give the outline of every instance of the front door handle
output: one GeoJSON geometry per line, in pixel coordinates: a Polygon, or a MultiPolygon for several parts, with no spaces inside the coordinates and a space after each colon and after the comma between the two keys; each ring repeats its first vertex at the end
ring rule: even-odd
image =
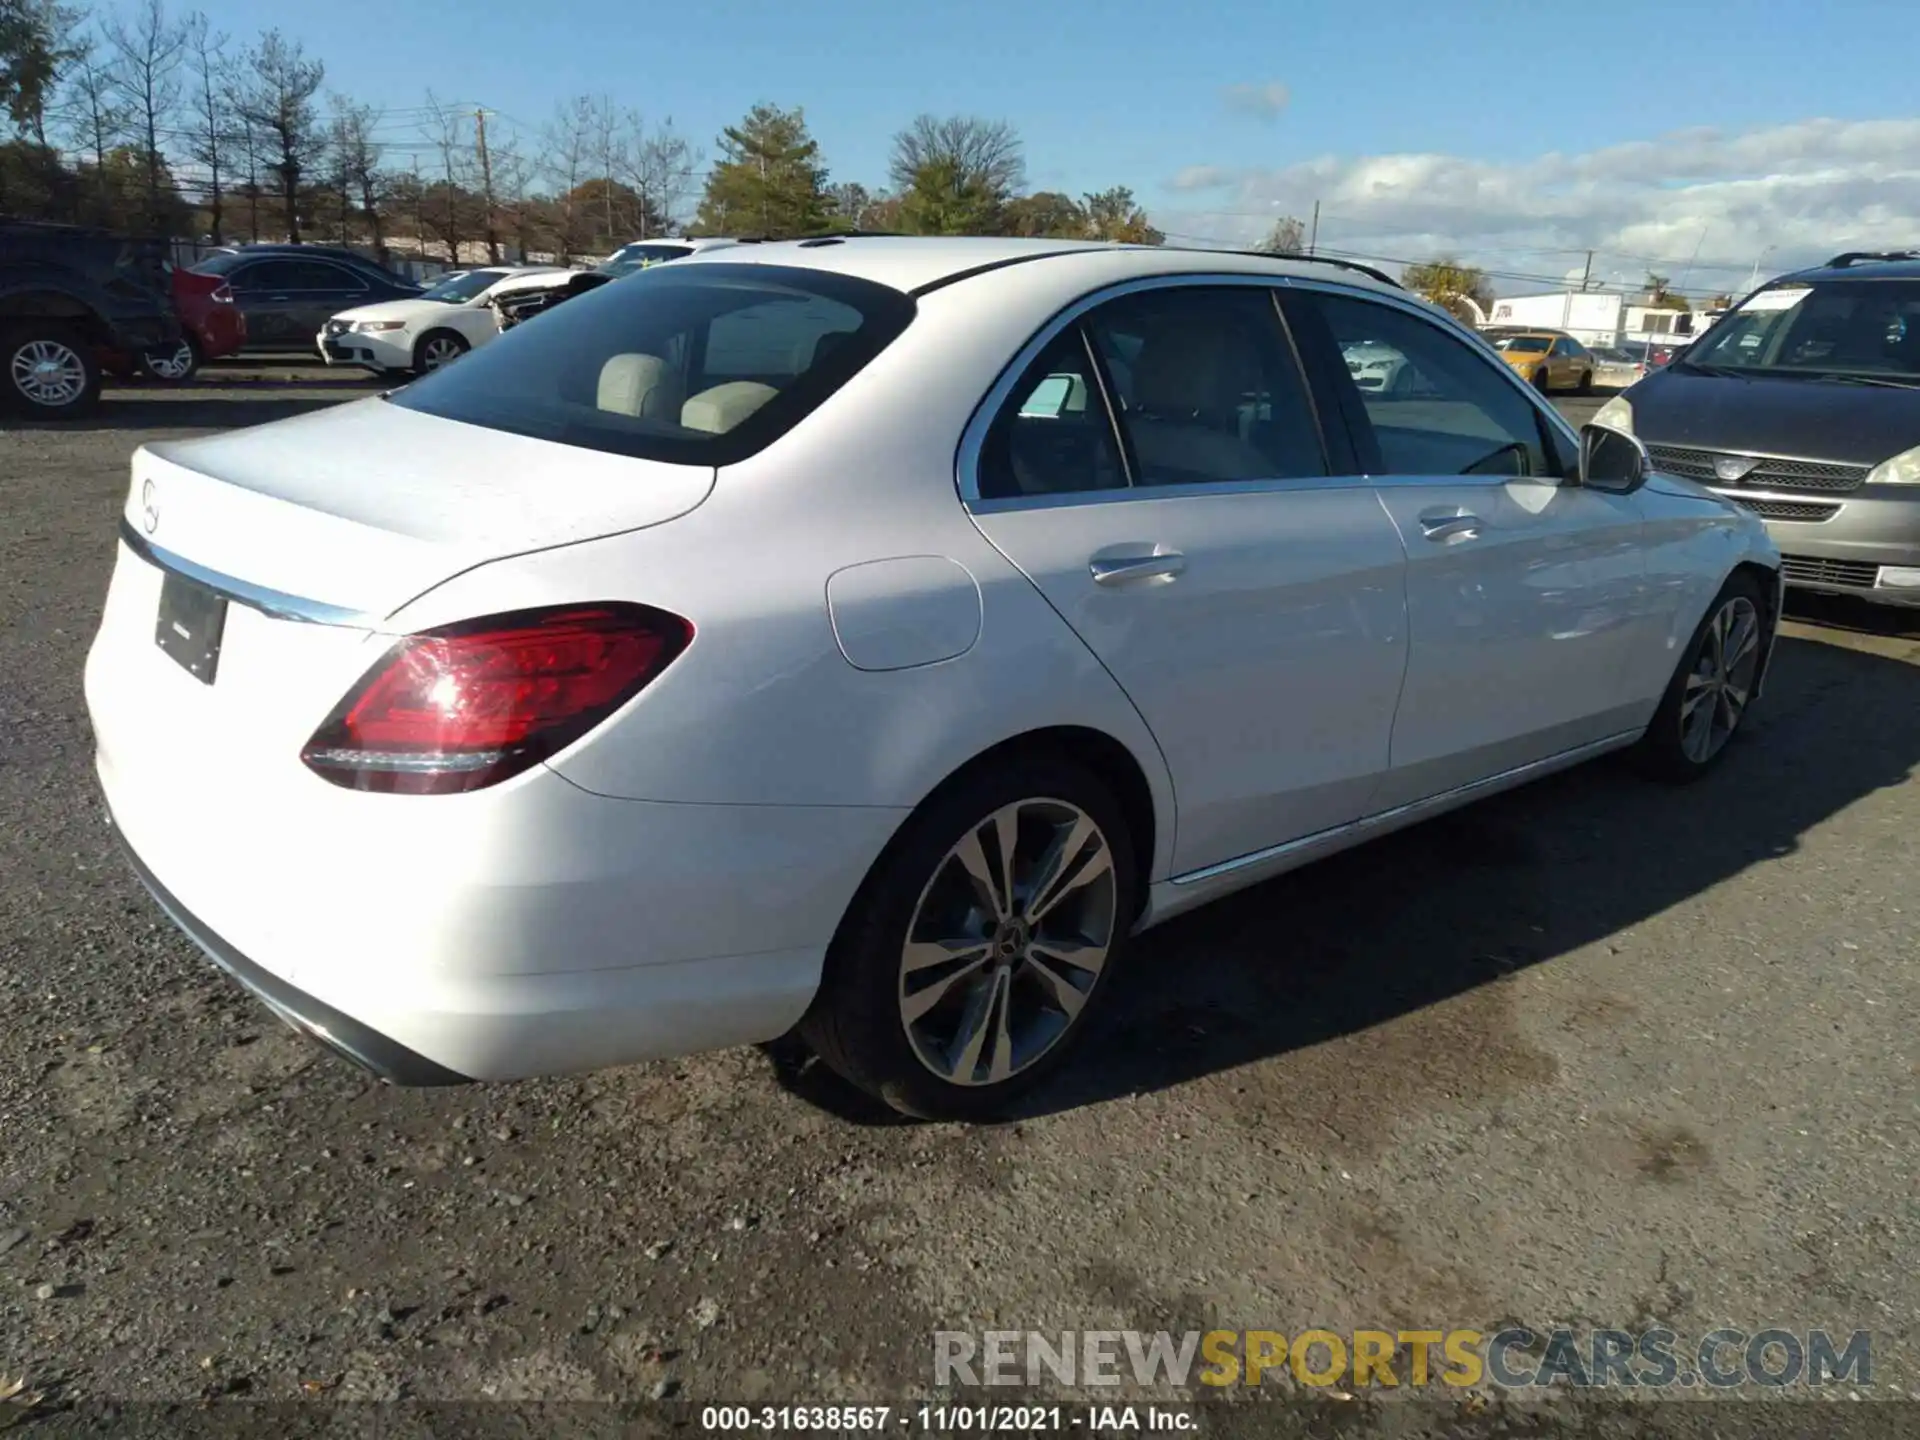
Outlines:
{"type": "Polygon", "coordinates": [[[1170,581],[1183,573],[1186,563],[1184,555],[1178,552],[1163,552],[1127,558],[1094,558],[1089,561],[1089,569],[1095,584],[1114,585],[1146,580],[1170,581]]]}
{"type": "Polygon", "coordinates": [[[1479,517],[1464,512],[1448,515],[1421,516],[1420,523],[1426,539],[1436,542],[1444,542],[1456,539],[1469,539],[1478,537],[1482,523],[1479,517]]]}

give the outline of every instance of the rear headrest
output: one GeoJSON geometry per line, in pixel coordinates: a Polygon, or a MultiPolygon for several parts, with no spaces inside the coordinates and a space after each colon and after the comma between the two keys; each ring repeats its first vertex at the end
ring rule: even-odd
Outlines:
{"type": "Polygon", "coordinates": [[[796,375],[805,373],[819,364],[837,348],[851,338],[850,332],[836,331],[825,333],[796,343],[791,358],[793,371],[796,375]]]}
{"type": "Polygon", "coordinates": [[[710,388],[688,399],[680,412],[680,424],[685,428],[723,435],[736,427],[779,393],[772,387],[754,381],[732,381],[710,388]]]}
{"type": "Polygon", "coordinates": [[[658,419],[670,422],[677,421],[683,398],[679,379],[661,357],[640,353],[625,353],[612,356],[602,366],[597,389],[597,406],[599,410],[636,418],[658,419]]]}

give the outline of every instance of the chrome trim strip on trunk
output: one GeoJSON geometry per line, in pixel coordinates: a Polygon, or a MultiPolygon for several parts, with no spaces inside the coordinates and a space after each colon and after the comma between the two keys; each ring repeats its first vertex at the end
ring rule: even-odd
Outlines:
{"type": "Polygon", "coordinates": [[[366,629],[377,628],[377,619],[363,612],[281,592],[208,569],[149,541],[122,515],[119,528],[120,539],[136,556],[160,569],[186,577],[225,598],[273,618],[308,623],[366,629]]]}
{"type": "Polygon", "coordinates": [[[1418,816],[1423,812],[1462,803],[1478,793],[1505,788],[1537,772],[1566,767],[1634,741],[1643,732],[1636,730],[1621,732],[1404,805],[1171,878],[1172,884],[1181,886],[1200,883],[1418,816]]]}

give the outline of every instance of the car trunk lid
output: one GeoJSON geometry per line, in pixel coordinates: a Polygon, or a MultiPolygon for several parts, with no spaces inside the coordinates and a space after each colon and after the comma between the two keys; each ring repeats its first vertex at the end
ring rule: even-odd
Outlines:
{"type": "Polygon", "coordinates": [[[309,602],[315,616],[377,628],[382,619],[446,578],[488,561],[664,523],[697,507],[712,489],[711,467],[670,464],[557,445],[425,415],[371,399],[319,413],[207,438],[149,445],[136,452],[124,516],[131,537],[164,565],[174,562],[266,595],[309,602]]]}

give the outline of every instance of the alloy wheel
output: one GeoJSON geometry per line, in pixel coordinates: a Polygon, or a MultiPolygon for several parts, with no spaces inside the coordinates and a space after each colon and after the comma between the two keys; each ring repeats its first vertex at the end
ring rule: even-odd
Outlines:
{"type": "Polygon", "coordinates": [[[194,355],[189,343],[183,339],[170,349],[151,351],[144,358],[145,367],[157,378],[168,381],[178,381],[186,379],[194,370],[194,355]]]}
{"type": "Polygon", "coordinates": [[[936,868],[915,909],[900,962],[899,1013],[917,1059],[938,1078],[963,1087],[997,1084],[1029,1068],[1060,1043],[1077,1021],[1105,966],[1118,918],[1118,891],[1112,852],[1098,825],[1079,807],[1058,799],[1032,798],[1001,807],[961,837],[936,868]]]}
{"type": "Polygon", "coordinates": [[[1679,713],[1682,752],[1696,765],[1704,765],[1724,747],[1745,715],[1760,660],[1761,623],[1757,609],[1750,598],[1738,594],[1726,600],[1714,613],[1685,682],[1679,713]]]}
{"type": "Polygon", "coordinates": [[[426,341],[421,350],[422,370],[431,372],[458,358],[466,348],[451,338],[440,336],[426,341]]]}
{"type": "Polygon", "coordinates": [[[85,395],[87,384],[86,368],[79,354],[69,346],[57,340],[43,339],[28,342],[13,353],[9,375],[18,392],[31,403],[51,409],[63,408],[74,404],[85,395]]]}

